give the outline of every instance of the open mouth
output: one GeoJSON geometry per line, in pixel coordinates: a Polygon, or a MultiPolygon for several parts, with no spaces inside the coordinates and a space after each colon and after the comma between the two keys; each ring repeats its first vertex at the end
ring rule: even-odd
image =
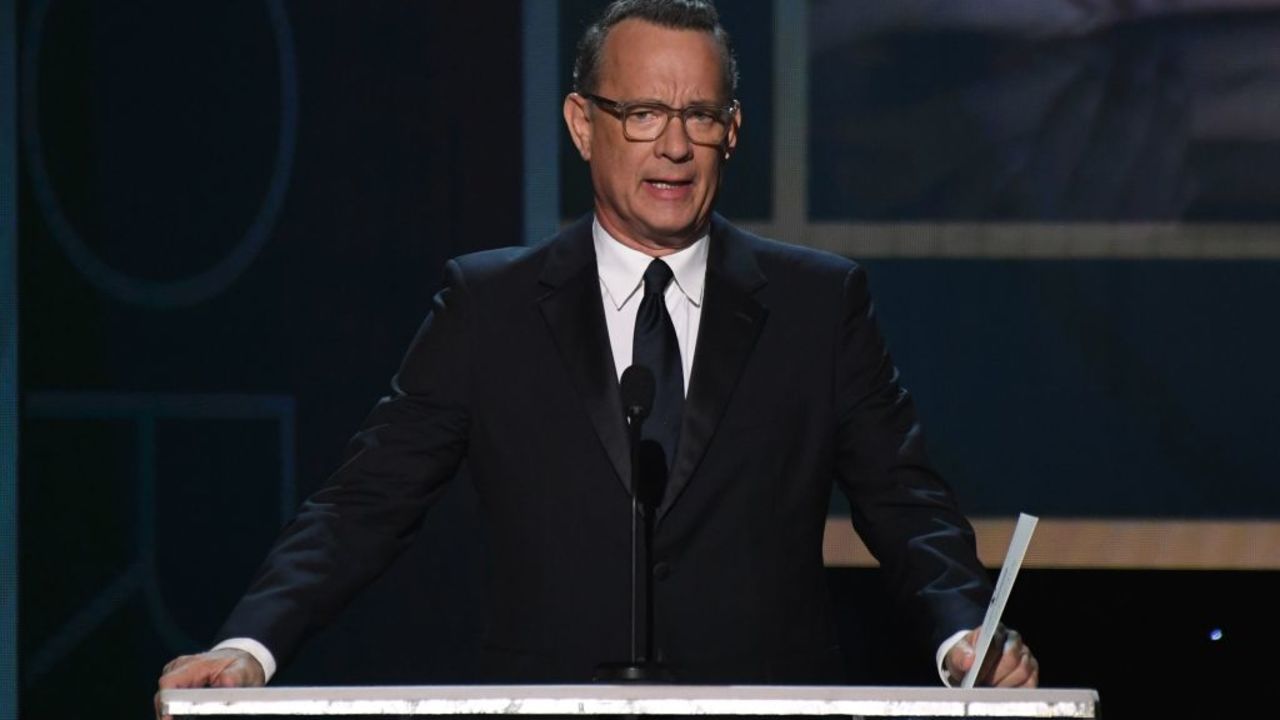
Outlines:
{"type": "Polygon", "coordinates": [[[673,190],[687,187],[692,184],[692,180],[647,179],[645,182],[657,189],[662,190],[673,190]]]}

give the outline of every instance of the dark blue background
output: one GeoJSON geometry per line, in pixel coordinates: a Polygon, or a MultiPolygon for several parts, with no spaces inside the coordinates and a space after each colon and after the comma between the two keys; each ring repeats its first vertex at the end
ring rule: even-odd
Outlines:
{"type": "MultiPolygon", "coordinates": [[[[278,158],[282,113],[281,46],[264,2],[104,2],[18,3],[24,77],[38,77],[38,126],[24,125],[20,182],[21,432],[21,714],[32,717],[145,714],[159,667],[174,654],[201,648],[244,587],[294,497],[314,489],[337,464],[345,441],[381,393],[435,293],[446,257],[522,241],[521,28],[518,6],[459,2],[285,2],[297,87],[297,122],[286,193],[260,253],[226,288],[194,303],[146,307],[104,292],[72,264],[36,188],[30,138],[38,136],[57,209],[100,259],[140,281],[175,280],[206,269],[234,247],[262,208],[278,158]],[[251,395],[290,401],[294,448],[282,447],[279,417],[158,418],[152,454],[141,451],[138,415],[107,419],[46,410],[51,393],[135,398],[251,395]]],[[[932,456],[973,515],[1276,519],[1280,514],[1276,301],[1280,266],[1273,260],[867,259],[873,291],[891,349],[926,423],[932,456]]],[[[836,222],[1274,222],[1280,212],[1280,134],[1207,132],[1194,119],[1219,116],[1214,89],[1246,99],[1235,119],[1274,116],[1280,88],[1280,14],[1273,11],[1138,18],[1084,32],[1037,34],[998,25],[871,23],[873,3],[853,3],[815,28],[810,78],[809,219],[836,222]],[[1226,72],[1243,54],[1248,72],[1226,72]]],[[[1008,614],[1043,658],[1046,683],[1100,687],[1110,712],[1127,715],[1211,702],[1225,682],[1247,691],[1256,675],[1249,653],[1275,654],[1274,573],[1025,571],[1008,614]],[[1205,689],[1163,699],[1154,692],[1203,671],[1205,689]]],[[[433,511],[411,551],[279,675],[281,683],[461,683],[471,677],[484,595],[483,555],[471,488],[459,481],[433,511]]],[[[738,41],[747,124],[719,208],[733,219],[768,222],[773,190],[772,2],[724,2],[724,22],[738,41]]],[[[830,570],[854,682],[930,682],[929,659],[897,643],[892,608],[882,607],[875,570],[830,570]]],[[[589,209],[587,174],[562,137],[562,215],[589,209]]],[[[572,45],[597,0],[563,0],[559,65],[566,89],[572,45]]]]}

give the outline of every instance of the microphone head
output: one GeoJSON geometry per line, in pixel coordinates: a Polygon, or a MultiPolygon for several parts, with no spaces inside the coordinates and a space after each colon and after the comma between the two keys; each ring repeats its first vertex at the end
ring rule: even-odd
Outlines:
{"type": "Polygon", "coordinates": [[[620,381],[620,392],[624,411],[628,419],[644,418],[648,416],[652,408],[656,390],[656,382],[653,372],[647,367],[640,365],[632,365],[625,370],[620,381]]]}

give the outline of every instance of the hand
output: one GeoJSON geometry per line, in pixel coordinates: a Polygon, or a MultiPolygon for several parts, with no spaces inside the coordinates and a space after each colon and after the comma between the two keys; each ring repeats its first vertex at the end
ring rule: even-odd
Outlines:
{"type": "MultiPolygon", "coordinates": [[[[194,655],[181,656],[166,664],[158,683],[159,690],[186,688],[219,687],[259,687],[265,685],[265,673],[258,661],[250,654],[239,649],[225,648],[194,655]]],[[[156,716],[161,720],[171,720],[171,716],[161,715],[160,696],[158,692],[155,697],[156,716]]]]}
{"type": "MultiPolygon", "coordinates": [[[[1038,686],[1039,674],[1038,662],[1015,630],[1005,628],[1006,636],[999,660],[990,676],[985,678],[979,678],[979,683],[998,687],[1017,688],[1034,688],[1038,686]]],[[[954,684],[959,684],[974,662],[979,629],[972,629],[948,653],[944,661],[944,666],[954,684]]]]}

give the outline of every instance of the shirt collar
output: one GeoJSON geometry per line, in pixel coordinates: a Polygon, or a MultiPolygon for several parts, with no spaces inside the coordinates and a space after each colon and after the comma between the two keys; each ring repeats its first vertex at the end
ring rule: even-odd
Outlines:
{"type": "MultiPolygon", "coordinates": [[[[616,309],[621,310],[642,287],[644,273],[654,258],[644,253],[624,245],[608,233],[595,218],[592,229],[599,276],[606,293],[616,309]]],[[[709,242],[709,235],[704,235],[688,246],[661,258],[672,269],[676,286],[694,306],[700,307],[703,297],[709,242]]]]}

